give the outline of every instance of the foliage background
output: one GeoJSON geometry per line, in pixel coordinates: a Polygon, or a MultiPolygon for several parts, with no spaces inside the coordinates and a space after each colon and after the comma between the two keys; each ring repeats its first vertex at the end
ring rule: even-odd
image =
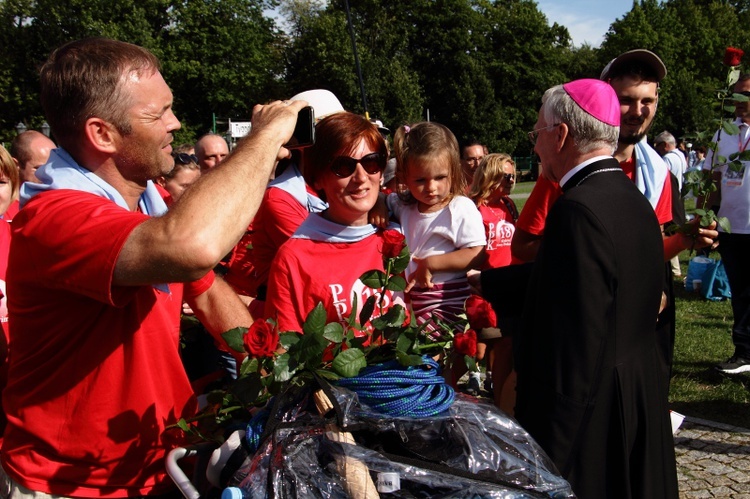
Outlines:
{"type": "MultiPolygon", "coordinates": [[[[524,133],[532,127],[543,89],[573,78],[596,77],[609,59],[630,48],[648,48],[661,56],[670,71],[662,85],[660,108],[652,131],[668,130],[679,138],[715,128],[712,91],[722,86],[725,69],[720,62],[728,44],[750,51],[750,12],[747,0],[635,0],[631,10],[612,24],[601,47],[573,46],[566,27],[548,22],[533,0],[411,0],[405,3],[386,0],[349,0],[349,5],[366,92],[367,112],[391,127],[428,118],[448,125],[462,141],[473,137],[487,143],[490,149],[527,157],[532,152],[524,133]]],[[[250,119],[253,105],[314,88],[330,88],[350,111],[364,113],[343,0],[242,0],[0,0],[0,141],[11,141],[18,121],[38,130],[44,120],[38,101],[38,68],[53,49],[64,42],[88,36],[108,36],[148,47],[162,59],[164,77],[174,91],[176,112],[184,125],[175,141],[191,141],[214,126],[214,119],[241,121],[250,119]],[[269,15],[277,7],[287,20],[283,30],[269,15]]]]}

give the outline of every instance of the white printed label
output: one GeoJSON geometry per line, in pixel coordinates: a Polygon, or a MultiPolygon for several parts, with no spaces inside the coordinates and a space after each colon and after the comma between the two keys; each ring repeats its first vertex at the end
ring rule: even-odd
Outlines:
{"type": "Polygon", "coordinates": [[[400,490],[400,477],[398,473],[392,472],[384,472],[378,474],[377,483],[377,488],[378,492],[385,493],[391,493],[400,490]]]}

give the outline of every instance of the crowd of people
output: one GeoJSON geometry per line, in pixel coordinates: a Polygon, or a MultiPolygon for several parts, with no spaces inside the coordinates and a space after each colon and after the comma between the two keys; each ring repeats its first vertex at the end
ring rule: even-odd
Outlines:
{"type": "MultiPolygon", "coordinates": [[[[219,334],[270,317],[283,330],[301,330],[307,313],[321,302],[330,321],[344,321],[359,310],[372,291],[358,280],[364,271],[383,268],[384,229],[400,229],[411,252],[404,292],[386,290],[379,314],[400,303],[429,332],[436,322],[461,327],[464,313],[478,336],[477,360],[486,364],[485,386],[498,408],[516,417],[552,459],[579,497],[678,497],[675,462],[667,402],[675,328],[672,260],[684,249],[720,247],[733,292],[735,355],[717,367],[728,374],[750,370],[749,273],[742,255],[750,232],[750,210],[743,171],[717,169],[722,214],[732,220],[732,235],[686,220],[679,201],[682,176],[689,167],[710,168],[712,150],[702,164],[681,156],[670,133],[659,134],[653,149],[646,141],[667,69],[657,55],[642,48],[625,52],[606,65],[599,78],[572,81],[546,90],[530,137],[543,171],[521,213],[509,196],[518,177],[513,159],[472,140],[461,145],[452,131],[434,121],[402,125],[393,134],[381,124],[346,110],[331,91],[313,90],[253,108],[252,130],[231,152],[222,136],[206,133],[193,146],[171,144],[180,123],[172,110],[172,96],[153,53],[131,44],[100,38],[71,42],[55,50],[40,70],[41,102],[57,143],[33,130],[18,135],[9,151],[0,148],[0,309],[4,429],[0,460],[0,496],[14,498],[175,496],[164,466],[166,452],[182,440],[167,427],[196,412],[199,377],[236,374],[238,359],[219,334]],[[196,356],[206,365],[196,370],[180,354],[180,315],[197,317],[205,336],[196,356]],[[300,109],[314,107],[316,141],[304,149],[288,147],[300,109]],[[665,236],[664,225],[678,224],[685,229],[665,236]],[[493,313],[478,320],[472,311],[490,308],[493,313]]],[[[737,104],[740,153],[750,140],[750,109],[737,104]]],[[[716,136],[723,156],[737,151],[737,139],[716,136]]],[[[456,361],[444,376],[454,387],[465,372],[456,361]]],[[[750,90],[750,75],[739,80],[735,92],[750,90]]],[[[469,390],[480,391],[476,373],[469,373],[469,390]]]]}

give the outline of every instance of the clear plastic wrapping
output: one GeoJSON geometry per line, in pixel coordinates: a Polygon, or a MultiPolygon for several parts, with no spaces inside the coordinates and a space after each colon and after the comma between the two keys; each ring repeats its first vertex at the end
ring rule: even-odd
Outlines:
{"type": "Polygon", "coordinates": [[[293,384],[275,400],[261,446],[236,475],[243,478],[231,484],[240,488],[246,498],[347,498],[418,498],[511,498],[534,497],[566,498],[575,497],[569,485],[558,473],[546,454],[515,421],[491,405],[459,395],[449,410],[440,415],[426,418],[391,417],[376,413],[360,403],[354,392],[319,381],[305,386],[293,384]]]}

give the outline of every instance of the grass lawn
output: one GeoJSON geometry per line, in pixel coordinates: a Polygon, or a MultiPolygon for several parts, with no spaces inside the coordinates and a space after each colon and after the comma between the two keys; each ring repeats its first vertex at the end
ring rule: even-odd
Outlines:
{"type": "MultiPolygon", "coordinates": [[[[743,427],[750,428],[750,372],[736,375],[724,375],[713,370],[713,366],[718,362],[723,362],[732,355],[734,349],[731,339],[732,313],[729,301],[713,302],[702,299],[698,294],[686,291],[681,279],[675,279],[677,313],[677,326],[672,379],[670,387],[670,403],[673,410],[686,415],[743,427]]],[[[687,269],[688,252],[683,252],[680,257],[684,277],[687,269]]],[[[711,256],[718,259],[718,252],[711,256]]]]}
{"type": "MultiPolygon", "coordinates": [[[[729,301],[712,302],[702,299],[698,294],[686,291],[681,278],[676,278],[675,282],[677,313],[677,322],[674,358],[669,400],[672,409],[684,415],[750,428],[750,373],[727,376],[714,371],[713,366],[728,359],[734,353],[731,339],[732,313],[729,301]]],[[[523,208],[526,198],[517,196],[531,192],[534,182],[518,183],[513,192],[519,211],[523,208]]],[[[683,277],[687,274],[687,266],[690,256],[686,250],[680,256],[683,277]]],[[[719,258],[718,253],[712,253],[712,258],[719,258]]],[[[688,209],[693,207],[686,203],[688,209]]]]}

